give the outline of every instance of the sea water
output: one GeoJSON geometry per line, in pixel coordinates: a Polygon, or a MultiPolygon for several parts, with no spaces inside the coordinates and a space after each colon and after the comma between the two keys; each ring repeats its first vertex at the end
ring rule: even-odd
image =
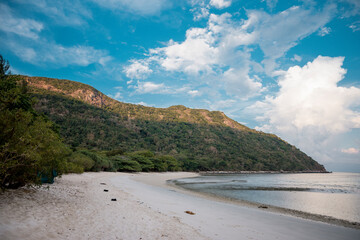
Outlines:
{"type": "Polygon", "coordinates": [[[288,174],[280,173],[282,174],[234,174],[201,176],[193,178],[179,179],[174,183],[188,189],[216,195],[237,200],[243,200],[263,204],[271,205],[284,208],[297,210],[309,213],[323,215],[354,222],[360,222],[360,173],[310,173],[288,174]]]}

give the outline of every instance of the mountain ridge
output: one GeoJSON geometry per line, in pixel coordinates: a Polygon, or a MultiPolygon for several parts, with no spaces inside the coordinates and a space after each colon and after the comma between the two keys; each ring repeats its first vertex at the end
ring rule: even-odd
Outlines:
{"type": "Polygon", "coordinates": [[[162,154],[170,154],[189,166],[187,170],[232,170],[239,171],[243,170],[288,171],[326,171],[324,167],[296,148],[273,134],[268,134],[251,129],[229,118],[222,112],[203,109],[192,109],[181,105],[177,105],[166,108],[157,108],[119,102],[107,96],[91,86],[78,82],[40,77],[32,77],[22,76],[27,82],[31,93],[39,99],[35,108],[60,126],[60,133],[68,144],[74,147],[81,147],[90,149],[107,150],[122,148],[129,151],[150,150],[162,154]]]}
{"type": "Polygon", "coordinates": [[[116,100],[106,95],[89,85],[64,79],[57,79],[41,77],[30,77],[24,76],[24,77],[28,84],[33,89],[42,89],[71,96],[76,99],[83,101],[91,105],[112,110],[119,110],[123,109],[128,112],[128,118],[138,117],[145,112],[149,112],[145,116],[153,115],[152,113],[156,112],[159,116],[157,120],[162,120],[166,118],[163,113],[167,111],[171,111],[176,114],[177,112],[177,118],[186,122],[195,122],[196,119],[191,118],[191,112],[198,112],[203,116],[196,120],[212,124],[221,124],[237,129],[242,130],[255,131],[227,117],[223,112],[217,111],[210,111],[206,109],[194,109],[186,107],[182,105],[176,105],[165,108],[158,108],[122,102],[116,100]],[[78,87],[78,89],[74,89],[64,88],[70,81],[74,87],[78,87]],[[213,118],[217,118],[216,122],[213,118]],[[142,114],[136,114],[140,112],[142,114]]]}

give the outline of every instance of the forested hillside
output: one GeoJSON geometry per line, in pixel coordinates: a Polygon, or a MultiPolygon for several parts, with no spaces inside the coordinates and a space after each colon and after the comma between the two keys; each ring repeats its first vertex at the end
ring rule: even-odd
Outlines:
{"type": "Polygon", "coordinates": [[[32,95],[38,99],[34,108],[48,117],[58,125],[59,131],[65,142],[75,149],[102,150],[117,150],[121,152],[130,152],[147,150],[158,155],[169,155],[176,159],[183,170],[274,170],[297,171],[325,171],[324,167],[302,152],[274,135],[262,133],[246,127],[227,117],[222,112],[211,112],[207,110],[191,109],[181,106],[175,106],[168,108],[155,108],[119,102],[108,97],[90,86],[73,81],[34,77],[22,77],[28,82],[32,95]]]}

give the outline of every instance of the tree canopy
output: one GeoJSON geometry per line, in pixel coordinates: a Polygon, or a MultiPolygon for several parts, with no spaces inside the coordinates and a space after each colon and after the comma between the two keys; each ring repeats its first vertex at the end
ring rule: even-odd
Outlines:
{"type": "Polygon", "coordinates": [[[58,134],[54,130],[54,125],[47,118],[36,113],[32,107],[33,100],[27,91],[26,82],[15,75],[11,75],[9,62],[0,55],[0,160],[0,184],[1,188],[15,188],[30,183],[38,183],[41,177],[51,177],[55,170],[59,175],[65,170],[65,156],[69,153],[69,149],[63,144],[61,139],[58,134]]]}

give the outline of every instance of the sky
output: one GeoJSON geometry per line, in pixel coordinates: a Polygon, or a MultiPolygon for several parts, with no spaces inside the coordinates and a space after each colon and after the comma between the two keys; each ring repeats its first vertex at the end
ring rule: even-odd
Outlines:
{"type": "Polygon", "coordinates": [[[0,5],[0,53],[11,63],[12,73],[72,80],[91,85],[107,95],[119,101],[163,108],[175,105],[220,111],[239,122],[257,130],[275,134],[306,153],[331,171],[351,171],[360,172],[360,0],[251,0],[82,0],[64,0],[60,1],[46,0],[1,0],[0,5]]]}

